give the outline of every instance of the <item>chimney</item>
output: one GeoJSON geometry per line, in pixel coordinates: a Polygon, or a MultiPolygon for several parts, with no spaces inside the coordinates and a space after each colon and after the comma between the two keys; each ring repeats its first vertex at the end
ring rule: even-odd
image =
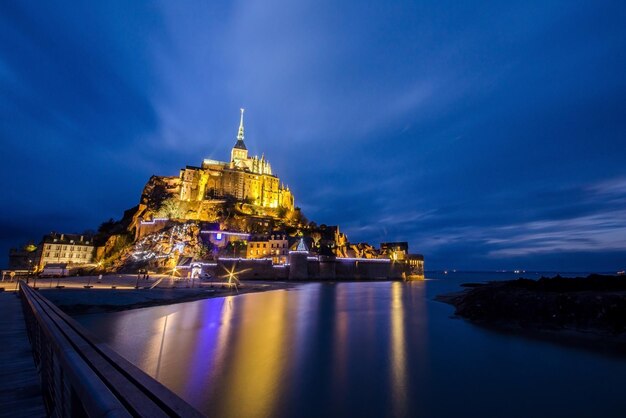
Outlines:
{"type": "Polygon", "coordinates": [[[60,239],[63,240],[64,238],[64,234],[61,234],[61,235],[60,239]]]}

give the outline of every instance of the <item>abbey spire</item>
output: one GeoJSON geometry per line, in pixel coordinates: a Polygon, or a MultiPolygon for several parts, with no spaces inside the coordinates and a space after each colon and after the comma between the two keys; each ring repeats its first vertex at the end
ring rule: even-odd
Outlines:
{"type": "Polygon", "coordinates": [[[237,138],[238,141],[242,141],[243,143],[244,137],[244,128],[243,124],[244,108],[242,108],[240,109],[241,113],[240,118],[240,123],[237,138]]]}
{"type": "Polygon", "coordinates": [[[246,160],[248,157],[248,151],[245,145],[244,140],[244,129],[243,120],[244,110],[245,109],[241,108],[240,123],[238,131],[236,143],[231,151],[231,162],[236,163],[241,160],[246,160]]]}

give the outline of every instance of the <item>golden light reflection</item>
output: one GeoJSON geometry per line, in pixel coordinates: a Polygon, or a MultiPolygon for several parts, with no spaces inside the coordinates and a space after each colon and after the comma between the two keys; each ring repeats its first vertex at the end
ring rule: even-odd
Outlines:
{"type": "Polygon", "coordinates": [[[233,304],[234,296],[228,296],[224,298],[221,322],[217,339],[217,343],[215,364],[219,365],[224,364],[228,348],[228,344],[231,328],[233,313],[233,304]]]}
{"type": "Polygon", "coordinates": [[[390,330],[391,335],[390,342],[391,370],[390,379],[390,383],[392,403],[392,415],[402,417],[407,415],[407,379],[406,372],[407,368],[404,314],[403,296],[404,284],[399,282],[391,283],[390,316],[391,325],[390,330]]]}
{"type": "Polygon", "coordinates": [[[163,329],[162,334],[157,363],[155,374],[155,377],[158,381],[161,364],[163,351],[163,349],[165,340],[165,336],[167,329],[167,325],[168,317],[171,315],[166,315],[164,318],[163,325],[163,329]]]}
{"type": "Polygon", "coordinates": [[[348,287],[344,285],[334,285],[336,290],[335,305],[335,317],[333,359],[333,368],[335,380],[333,385],[337,394],[342,391],[347,389],[348,367],[348,363],[349,316],[347,312],[349,297],[348,287]]]}
{"type": "MultiPolygon", "coordinates": [[[[286,336],[291,334],[288,329],[287,292],[275,291],[249,298],[242,297],[232,298],[233,309],[239,309],[236,315],[241,323],[237,323],[237,332],[229,338],[222,338],[221,332],[218,352],[220,357],[219,362],[223,356],[229,355],[228,364],[232,365],[225,376],[224,387],[226,396],[218,401],[225,407],[237,405],[236,415],[243,417],[269,417],[274,414],[277,398],[283,391],[281,387],[288,362],[288,349],[291,345],[286,336]],[[266,316],[258,316],[259,311],[267,312],[266,316]],[[264,305],[262,311],[258,304],[264,305]]],[[[233,411],[225,411],[221,414],[217,415],[233,415],[233,411]]],[[[229,320],[225,317],[222,326],[228,326],[229,320]]]]}
{"type": "Polygon", "coordinates": [[[167,313],[157,320],[154,321],[152,328],[150,331],[150,337],[147,341],[145,348],[142,352],[140,366],[153,377],[158,378],[159,373],[161,368],[161,364],[165,348],[168,344],[166,337],[168,330],[172,326],[171,322],[176,315],[176,313],[167,313]]]}

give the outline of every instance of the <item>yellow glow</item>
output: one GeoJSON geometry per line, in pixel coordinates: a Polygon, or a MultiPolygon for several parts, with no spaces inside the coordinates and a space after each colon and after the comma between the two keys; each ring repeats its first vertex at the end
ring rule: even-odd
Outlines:
{"type": "Polygon", "coordinates": [[[403,295],[404,285],[398,281],[391,284],[391,336],[390,340],[391,372],[390,376],[392,392],[392,402],[393,416],[407,416],[407,381],[406,370],[407,366],[406,361],[406,340],[405,342],[403,295]]]}
{"type": "Polygon", "coordinates": [[[344,391],[347,385],[348,371],[347,367],[348,363],[349,350],[348,341],[349,337],[348,333],[349,329],[349,316],[345,313],[348,309],[349,296],[347,293],[347,287],[343,286],[336,286],[337,293],[336,298],[336,310],[339,314],[336,317],[334,332],[335,342],[333,349],[333,359],[334,357],[333,368],[337,381],[333,383],[337,391],[344,391]]]}
{"type": "Polygon", "coordinates": [[[138,329],[131,316],[121,316],[122,320],[116,324],[122,333],[130,333],[138,336],[138,341],[144,340],[144,337],[139,336],[141,334],[147,334],[151,336],[145,340],[147,345],[138,350],[136,358],[129,358],[136,364],[152,376],[157,378],[161,368],[161,361],[167,349],[173,348],[170,331],[175,328],[176,319],[178,315],[176,312],[165,314],[158,320],[154,321],[152,328],[138,329]]]}
{"type": "MultiPolygon", "coordinates": [[[[287,295],[284,291],[264,293],[262,298],[250,298],[238,297],[232,299],[232,309],[236,311],[238,319],[248,322],[245,333],[239,333],[229,340],[228,351],[237,361],[232,362],[233,366],[228,372],[225,383],[227,398],[223,399],[223,405],[238,405],[237,415],[243,417],[270,417],[274,415],[277,397],[282,391],[280,387],[286,361],[287,351],[290,344],[286,341],[288,333],[287,295]],[[259,302],[267,307],[268,315],[261,317],[253,315],[259,310],[259,302]]],[[[225,317],[222,326],[228,325],[225,317]]]]}

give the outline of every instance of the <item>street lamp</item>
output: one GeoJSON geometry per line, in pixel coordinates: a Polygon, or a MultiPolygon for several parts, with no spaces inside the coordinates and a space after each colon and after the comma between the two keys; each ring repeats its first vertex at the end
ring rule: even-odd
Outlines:
{"type": "Polygon", "coordinates": [[[36,291],[37,287],[37,275],[33,273],[31,265],[32,265],[32,260],[29,260],[29,274],[32,274],[33,276],[34,284],[33,282],[33,287],[36,291]]]}

